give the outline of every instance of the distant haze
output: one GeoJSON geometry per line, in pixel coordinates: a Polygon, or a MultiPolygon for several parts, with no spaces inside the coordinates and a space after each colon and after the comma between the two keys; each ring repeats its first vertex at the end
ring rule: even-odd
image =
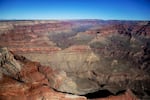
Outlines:
{"type": "Polygon", "coordinates": [[[13,20],[14,19],[95,19],[114,20],[150,20],[150,0],[0,0],[0,19],[2,20],[9,19],[13,20]]]}

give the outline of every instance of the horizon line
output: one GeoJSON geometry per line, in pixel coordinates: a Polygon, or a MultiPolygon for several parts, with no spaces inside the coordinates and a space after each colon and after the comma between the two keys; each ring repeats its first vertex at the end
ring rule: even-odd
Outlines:
{"type": "Polygon", "coordinates": [[[42,18],[44,19],[41,18],[35,19],[28,18],[30,19],[15,19],[11,18],[13,19],[0,19],[0,21],[14,21],[12,20],[20,21],[24,21],[37,20],[51,20],[55,21],[53,20],[60,21],[66,21],[64,20],[68,21],[71,20],[69,21],[76,20],[97,20],[110,21],[150,21],[150,19],[105,19],[91,18],[87,18],[83,19],[85,18],[79,18],[81,19],[77,18],[65,19],[58,19],[60,18],[56,19],[50,18],[51,19],[45,18],[47,19],[42,18]]]}

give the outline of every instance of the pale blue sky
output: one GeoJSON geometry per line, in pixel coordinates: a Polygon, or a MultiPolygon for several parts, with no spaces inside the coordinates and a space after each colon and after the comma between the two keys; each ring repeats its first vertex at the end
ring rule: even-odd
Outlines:
{"type": "Polygon", "coordinates": [[[0,19],[107,19],[112,19],[117,20],[121,19],[126,20],[150,20],[150,0],[0,0],[0,19]]]}

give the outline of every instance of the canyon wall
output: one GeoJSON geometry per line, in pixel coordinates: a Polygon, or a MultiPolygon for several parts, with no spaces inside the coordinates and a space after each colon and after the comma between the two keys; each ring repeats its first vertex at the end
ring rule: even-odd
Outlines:
{"type": "MultiPolygon", "coordinates": [[[[50,87],[56,90],[61,92],[70,93],[76,95],[85,95],[99,91],[107,90],[113,95],[117,95],[121,91],[125,91],[129,90],[139,98],[144,99],[149,97],[150,85],[150,21],[115,21],[93,20],[71,20],[67,21],[54,20],[56,21],[48,20],[45,21],[40,20],[36,21],[4,21],[0,22],[0,47],[7,47],[13,54],[17,54],[16,59],[24,59],[23,64],[20,60],[19,63],[14,60],[5,65],[5,67],[2,66],[4,62],[1,63],[2,68],[1,70],[5,75],[6,79],[10,80],[14,79],[20,82],[25,82],[26,84],[19,83],[14,84],[20,84],[26,88],[29,88],[26,83],[34,83],[34,81],[41,80],[38,84],[46,84],[45,88],[50,87]],[[41,65],[35,63],[31,63],[30,60],[41,63],[41,65]],[[29,73],[35,73],[32,75],[36,78],[31,77],[29,73]],[[34,66],[33,68],[27,67],[22,66],[34,66]],[[8,66],[9,63],[13,66],[8,66]],[[7,78],[11,76],[11,79],[7,78]],[[20,56],[23,55],[24,57],[20,56]]],[[[7,62],[7,55],[3,60],[7,62]]],[[[21,90],[23,93],[29,90],[28,89],[26,90],[21,90]]],[[[25,96],[30,95],[30,91],[29,94],[25,94],[25,96]]],[[[13,59],[13,57],[10,57],[9,60],[13,59]]],[[[65,95],[60,93],[63,97],[65,95]]],[[[87,99],[82,97],[78,98],[87,99]]]]}

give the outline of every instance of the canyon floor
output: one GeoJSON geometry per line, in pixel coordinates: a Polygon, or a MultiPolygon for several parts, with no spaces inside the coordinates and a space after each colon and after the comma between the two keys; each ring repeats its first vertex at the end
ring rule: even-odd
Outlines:
{"type": "Polygon", "coordinates": [[[150,28],[150,21],[132,21],[110,20],[5,20],[0,22],[0,100],[149,100],[150,98],[150,28]]]}

